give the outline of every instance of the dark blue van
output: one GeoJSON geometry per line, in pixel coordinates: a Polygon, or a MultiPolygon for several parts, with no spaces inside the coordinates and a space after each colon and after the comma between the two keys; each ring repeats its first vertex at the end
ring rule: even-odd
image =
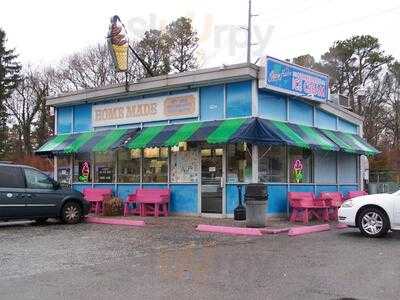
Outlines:
{"type": "Polygon", "coordinates": [[[44,222],[49,218],[60,218],[64,223],[71,224],[78,223],[89,211],[89,204],[83,197],[82,193],[69,189],[61,188],[60,184],[42,172],[32,167],[21,165],[16,165],[5,163],[0,163],[0,220],[23,219],[35,220],[38,222],[44,222]]]}

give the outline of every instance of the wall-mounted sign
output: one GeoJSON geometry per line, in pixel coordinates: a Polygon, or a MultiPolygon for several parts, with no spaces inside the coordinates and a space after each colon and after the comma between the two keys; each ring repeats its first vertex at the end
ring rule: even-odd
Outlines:
{"type": "Polygon", "coordinates": [[[284,93],[302,97],[317,101],[325,101],[328,99],[329,81],[329,76],[318,72],[270,57],[267,56],[265,68],[265,88],[284,93]]]}
{"type": "Polygon", "coordinates": [[[92,119],[94,127],[114,125],[129,124],[154,121],[189,118],[196,117],[199,115],[198,92],[190,93],[175,95],[170,95],[159,97],[143,99],[107,104],[94,105],[92,112],[92,119]]]}

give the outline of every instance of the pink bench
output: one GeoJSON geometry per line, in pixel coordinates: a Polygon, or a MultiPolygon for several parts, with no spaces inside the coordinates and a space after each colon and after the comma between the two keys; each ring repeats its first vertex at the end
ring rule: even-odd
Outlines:
{"type": "Polygon", "coordinates": [[[290,222],[301,221],[306,225],[313,216],[317,219],[321,221],[329,221],[329,206],[326,205],[325,202],[315,197],[312,192],[289,192],[288,195],[289,202],[292,209],[292,212],[290,218],[290,222]]]}
{"type": "Polygon", "coordinates": [[[108,199],[112,198],[112,190],[110,189],[87,188],[86,188],[83,191],[84,197],[90,204],[90,212],[94,213],[96,215],[101,214],[103,211],[103,202],[108,199]]]}
{"type": "Polygon", "coordinates": [[[344,200],[342,194],[339,192],[321,192],[320,195],[320,199],[324,201],[327,206],[329,206],[329,216],[332,220],[337,221],[338,219],[338,210],[342,204],[344,200]]]}
{"type": "Polygon", "coordinates": [[[156,216],[154,217],[163,216],[168,216],[168,212],[170,199],[170,189],[139,189],[133,194],[129,195],[125,203],[124,208],[124,216],[126,216],[133,212],[133,213],[137,213],[141,216],[156,216]],[[132,211],[130,206],[132,204],[136,204],[136,209],[132,211]]]}

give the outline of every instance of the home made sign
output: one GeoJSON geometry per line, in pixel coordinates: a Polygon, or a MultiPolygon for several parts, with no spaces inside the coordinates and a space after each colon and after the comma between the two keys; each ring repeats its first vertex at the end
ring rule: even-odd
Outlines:
{"type": "Polygon", "coordinates": [[[198,95],[197,91],[192,93],[188,93],[176,95],[169,95],[158,97],[135,100],[113,103],[94,105],[92,112],[92,121],[94,127],[128,124],[166,120],[189,118],[197,117],[199,114],[198,95]]]}

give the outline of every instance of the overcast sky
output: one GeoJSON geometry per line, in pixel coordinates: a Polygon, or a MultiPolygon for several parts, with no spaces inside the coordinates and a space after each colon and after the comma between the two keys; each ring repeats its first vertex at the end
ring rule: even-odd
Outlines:
{"type": "MultiPolygon", "coordinates": [[[[194,25],[200,36],[200,52],[202,67],[207,67],[242,62],[246,59],[245,39],[247,34],[239,27],[246,25],[248,0],[186,0],[182,1],[174,0],[165,1],[157,0],[138,1],[104,0],[91,1],[87,0],[51,1],[44,0],[28,1],[8,0],[0,2],[0,25],[8,34],[8,46],[16,48],[22,62],[37,65],[56,64],[61,58],[98,42],[104,42],[110,17],[117,13],[126,25],[131,40],[137,40],[146,29],[159,28],[180,16],[188,16],[193,19],[194,25]]],[[[400,60],[400,0],[281,0],[277,1],[263,0],[253,0],[253,13],[260,15],[254,18],[253,29],[253,43],[257,43],[253,48],[253,61],[258,57],[266,54],[283,59],[309,53],[319,58],[335,40],[344,39],[356,34],[369,34],[378,37],[384,49],[400,60]]]]}

